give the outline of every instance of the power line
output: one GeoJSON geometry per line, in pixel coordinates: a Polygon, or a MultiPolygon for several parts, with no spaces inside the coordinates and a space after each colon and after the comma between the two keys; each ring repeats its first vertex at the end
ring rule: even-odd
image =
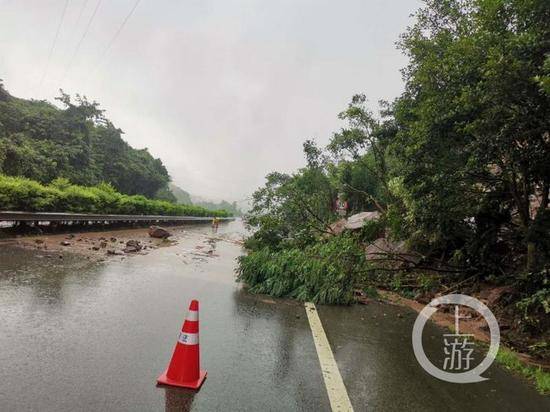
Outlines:
{"type": "Polygon", "coordinates": [[[119,27],[107,44],[107,45],[103,51],[100,55],[95,66],[95,68],[89,75],[87,81],[95,77],[104,60],[110,49],[117,39],[128,21],[138,6],[141,0],[136,0],[136,1],[131,9],[124,19],[119,27]]]}
{"type": "Polygon", "coordinates": [[[41,88],[44,80],[48,71],[50,63],[59,35],[64,19],[68,5],[69,0],[65,0],[60,20],[59,21],[53,42],[50,49],[47,60],[41,79],[39,83],[39,88],[41,88]]]}
{"type": "MultiPolygon", "coordinates": [[[[71,31],[70,39],[72,43],[72,39],[76,37],[83,15],[88,3],[88,0],[83,0],[81,4],[77,19],[71,31]]],[[[69,56],[70,51],[68,47],[63,56],[63,61],[68,62],[69,56]]]]}
{"type": "Polygon", "coordinates": [[[128,21],[136,9],[139,4],[141,0],[137,0],[134,5],[130,11],[126,16],[122,23],[117,30],[114,35],[110,40],[107,46],[104,50],[100,57],[99,63],[100,62],[101,64],[101,62],[104,57],[108,52],[118,37],[128,21]]]}
{"type": "Polygon", "coordinates": [[[75,35],[82,17],[83,15],[84,10],[85,10],[88,3],[88,0],[84,0],[82,3],[77,20],[76,21],[75,27],[73,31],[73,35],[75,35]]]}
{"type": "Polygon", "coordinates": [[[92,23],[99,8],[101,4],[102,0],[98,0],[93,12],[89,19],[84,32],[79,40],[73,53],[67,65],[61,81],[62,82],[66,77],[83,42],[87,35],[92,23]]]}

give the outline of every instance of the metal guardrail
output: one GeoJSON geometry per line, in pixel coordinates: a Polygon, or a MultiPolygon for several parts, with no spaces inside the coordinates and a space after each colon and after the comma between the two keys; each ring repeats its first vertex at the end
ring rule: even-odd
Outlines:
{"type": "MultiPolygon", "coordinates": [[[[1,211],[0,211],[0,221],[9,222],[21,222],[25,221],[36,222],[51,222],[55,221],[72,222],[132,222],[143,221],[150,222],[203,221],[211,221],[213,217],[177,216],[145,215],[88,214],[84,213],[61,213],[39,212],[1,211]]],[[[223,220],[234,220],[234,217],[217,218],[223,220]]]]}

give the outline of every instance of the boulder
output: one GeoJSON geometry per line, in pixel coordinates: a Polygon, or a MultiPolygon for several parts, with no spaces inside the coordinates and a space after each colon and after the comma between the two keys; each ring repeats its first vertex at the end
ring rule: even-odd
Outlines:
{"type": "Polygon", "coordinates": [[[126,247],[122,250],[126,253],[132,253],[140,251],[142,248],[142,246],[139,241],[135,240],[128,240],[126,243],[126,247]]]}
{"type": "Polygon", "coordinates": [[[65,241],[61,241],[60,244],[63,246],[69,246],[72,244],[68,241],[64,240],[65,241]]]}
{"type": "Polygon", "coordinates": [[[339,235],[346,230],[356,230],[361,229],[365,222],[379,219],[380,213],[376,211],[371,212],[363,212],[350,216],[347,220],[346,218],[342,218],[332,223],[329,227],[330,232],[335,235],[339,235]]]}
{"type": "Polygon", "coordinates": [[[137,248],[141,249],[141,245],[139,241],[133,239],[126,241],[126,246],[131,247],[139,247],[137,248]]]}
{"type": "Polygon", "coordinates": [[[165,229],[161,227],[157,226],[150,226],[149,231],[148,230],[149,236],[150,236],[154,238],[160,238],[164,239],[170,237],[171,233],[165,229]]]}
{"type": "Polygon", "coordinates": [[[344,228],[350,230],[356,230],[361,229],[365,222],[378,220],[380,216],[380,212],[376,211],[370,212],[363,212],[350,216],[347,220],[345,224],[344,228]]]}
{"type": "Polygon", "coordinates": [[[367,260],[374,261],[378,261],[390,264],[392,266],[404,266],[417,264],[421,260],[422,256],[419,254],[410,250],[404,241],[395,242],[384,238],[379,238],[365,247],[365,256],[367,260]]]}
{"type": "Polygon", "coordinates": [[[115,250],[116,249],[107,249],[106,253],[109,255],[123,255],[123,252],[115,250]]]}
{"type": "Polygon", "coordinates": [[[329,226],[330,231],[335,235],[339,235],[340,234],[344,231],[347,220],[343,218],[333,223],[329,226]]]}

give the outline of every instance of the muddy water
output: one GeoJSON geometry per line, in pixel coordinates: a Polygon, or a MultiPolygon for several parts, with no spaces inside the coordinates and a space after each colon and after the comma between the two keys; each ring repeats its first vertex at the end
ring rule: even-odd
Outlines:
{"type": "MultiPolygon", "coordinates": [[[[302,305],[295,302],[248,295],[235,282],[233,268],[242,248],[232,241],[242,237],[244,227],[237,221],[221,225],[219,233],[213,234],[209,226],[192,226],[177,235],[175,243],[143,255],[97,263],[67,253],[62,257],[3,245],[0,249],[0,410],[72,411],[76,410],[273,411],[285,410],[326,411],[330,408],[308,322],[302,305]],[[207,381],[198,393],[155,386],[156,379],[168,362],[189,302],[193,297],[200,300],[202,366],[208,370],[207,381]]],[[[525,382],[496,367],[489,370],[491,380],[478,385],[454,385],[438,381],[425,373],[415,361],[410,342],[410,334],[415,315],[408,309],[374,303],[368,306],[322,307],[319,312],[355,410],[523,410],[550,410],[550,399],[541,397],[525,382]]],[[[438,340],[443,332],[431,325],[428,338],[438,340]]]]}
{"type": "Polygon", "coordinates": [[[242,292],[234,279],[234,260],[241,252],[240,246],[230,241],[241,237],[243,229],[238,221],[221,225],[218,233],[213,235],[209,226],[192,226],[186,233],[178,235],[177,244],[155,250],[147,255],[93,264],[79,257],[45,257],[37,252],[4,246],[0,250],[0,410],[74,411],[79,410],[269,410],[276,404],[285,410],[328,408],[328,400],[322,388],[323,383],[309,329],[301,305],[290,302],[275,305],[272,300],[252,297],[242,292]],[[207,381],[199,393],[156,387],[156,379],[168,362],[189,302],[193,297],[200,300],[202,365],[209,371],[207,381]],[[210,245],[215,246],[212,258],[203,256],[210,245]],[[309,367],[304,372],[304,361],[309,367]]]}

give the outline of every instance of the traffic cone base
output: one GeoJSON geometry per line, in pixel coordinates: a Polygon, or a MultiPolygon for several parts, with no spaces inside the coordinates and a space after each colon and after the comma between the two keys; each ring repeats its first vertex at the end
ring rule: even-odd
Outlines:
{"type": "Polygon", "coordinates": [[[200,388],[206,377],[207,373],[205,370],[200,370],[199,377],[197,380],[189,382],[181,382],[173,380],[167,377],[167,369],[157,380],[157,384],[175,386],[185,388],[196,389],[200,388]]]}
{"type": "Polygon", "coordinates": [[[200,369],[199,325],[199,304],[197,300],[192,300],[189,307],[189,311],[183,325],[175,346],[172,357],[168,366],[165,371],[157,380],[158,384],[194,389],[198,389],[204,381],[206,376],[206,371],[200,369]]]}

